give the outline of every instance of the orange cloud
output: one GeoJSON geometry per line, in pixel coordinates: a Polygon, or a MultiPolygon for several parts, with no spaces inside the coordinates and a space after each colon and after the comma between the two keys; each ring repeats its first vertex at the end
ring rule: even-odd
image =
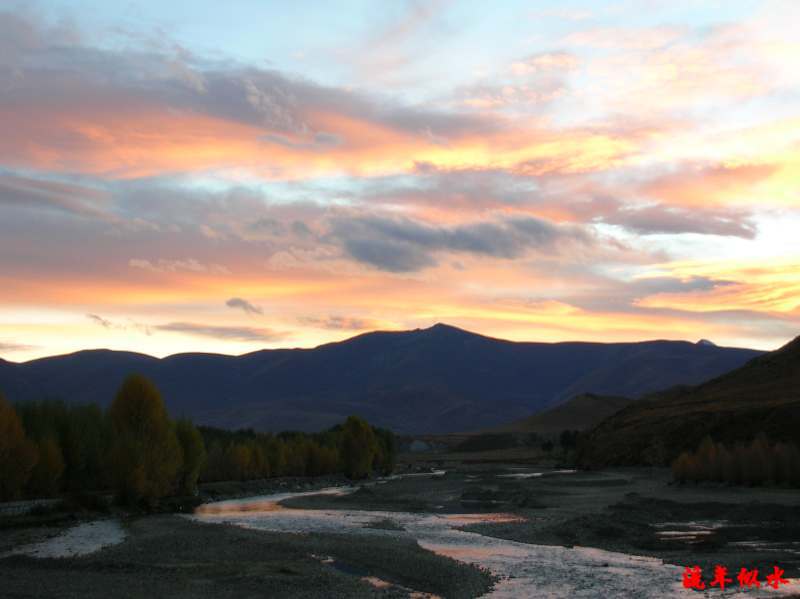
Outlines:
{"type": "Polygon", "coordinates": [[[649,296],[637,302],[640,307],[651,308],[663,308],[703,313],[722,311],[744,310],[779,316],[796,314],[800,306],[800,264],[795,257],[780,261],[776,260],[768,266],[759,263],[695,262],[675,263],[667,267],[676,276],[702,276],[713,272],[713,276],[730,280],[733,284],[716,287],[712,290],[687,293],[665,293],[649,296]]]}
{"type": "Polygon", "coordinates": [[[642,144],[642,132],[630,134],[618,131],[521,129],[502,128],[494,133],[463,134],[445,141],[426,134],[403,131],[370,120],[329,112],[309,115],[316,127],[342,140],[339,144],[314,148],[301,142],[284,144],[271,140],[263,128],[200,113],[153,105],[129,111],[90,113],[49,108],[0,109],[0,123],[7,133],[0,142],[0,160],[9,165],[58,172],[77,172],[112,178],[134,178],[186,172],[217,171],[243,171],[267,178],[302,178],[341,173],[368,176],[412,171],[415,162],[426,162],[441,168],[507,168],[530,176],[555,172],[572,173],[607,169],[623,163],[642,144]]]}
{"type": "Polygon", "coordinates": [[[691,167],[687,169],[680,169],[674,173],[660,177],[643,186],[642,192],[649,196],[671,204],[701,207],[717,204],[736,203],[748,204],[752,201],[754,189],[776,172],[777,167],[772,165],[755,164],[751,165],[729,166],[722,165],[707,167],[691,167]]]}

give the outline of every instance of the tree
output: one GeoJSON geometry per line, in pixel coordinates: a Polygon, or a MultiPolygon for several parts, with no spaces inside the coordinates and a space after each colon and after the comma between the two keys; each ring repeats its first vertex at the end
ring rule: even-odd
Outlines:
{"type": "Polygon", "coordinates": [[[396,466],[397,456],[397,451],[395,437],[393,433],[389,430],[383,429],[375,429],[375,433],[379,450],[375,460],[375,468],[383,475],[390,475],[394,470],[396,466]]]}
{"type": "Polygon", "coordinates": [[[201,480],[213,482],[218,481],[225,480],[226,474],[226,452],[220,441],[212,441],[209,448],[205,467],[201,474],[201,480]]]}
{"type": "Polygon", "coordinates": [[[349,416],[343,426],[340,452],[343,462],[344,472],[346,476],[352,479],[360,479],[369,476],[377,450],[377,444],[372,427],[364,420],[356,416],[349,416]]]}
{"type": "Polygon", "coordinates": [[[192,422],[184,419],[177,422],[175,428],[176,435],[182,451],[182,464],[178,476],[179,493],[193,495],[197,489],[197,481],[201,470],[205,464],[206,456],[205,445],[202,436],[192,422]]]}
{"type": "Polygon", "coordinates": [[[682,452],[679,457],[674,460],[671,466],[673,476],[677,482],[683,483],[693,478],[692,473],[693,464],[692,463],[692,458],[688,452],[682,452]]]}
{"type": "Polygon", "coordinates": [[[66,467],[61,449],[54,437],[47,437],[38,442],[38,460],[32,472],[28,486],[32,495],[45,496],[52,496],[57,494],[62,486],[62,476],[66,467]]]}
{"type": "Polygon", "coordinates": [[[250,477],[250,473],[252,469],[252,453],[248,445],[244,443],[236,443],[229,446],[226,452],[226,458],[227,466],[225,480],[246,480],[250,477]]]}
{"type": "Polygon", "coordinates": [[[285,474],[286,470],[286,447],[284,442],[277,438],[270,436],[265,443],[265,452],[269,467],[270,476],[280,476],[285,474]]]}
{"type": "Polygon", "coordinates": [[[98,406],[92,405],[71,406],[68,427],[61,440],[62,448],[66,464],[66,485],[68,491],[81,491],[107,489],[110,483],[107,463],[113,436],[109,419],[98,406]]]}
{"type": "Polygon", "coordinates": [[[124,381],[111,406],[109,414],[115,436],[111,453],[111,473],[119,499],[127,502],[141,500],[151,506],[159,499],[174,490],[176,478],[182,462],[181,448],[173,426],[168,417],[160,394],[153,384],[142,375],[131,375],[124,381]]]}
{"type": "Polygon", "coordinates": [[[37,451],[35,445],[27,439],[19,417],[16,411],[5,399],[0,393],[0,499],[4,500],[16,498],[22,491],[29,478],[37,460],[37,451]]]}
{"type": "Polygon", "coordinates": [[[679,482],[692,481],[713,481],[739,485],[779,485],[800,486],[800,451],[793,443],[780,443],[773,445],[764,434],[760,433],[749,445],[739,444],[731,448],[713,442],[712,438],[706,437],[694,453],[683,453],[672,465],[674,478],[679,482]]]}
{"type": "Polygon", "coordinates": [[[312,475],[309,469],[311,458],[311,442],[303,436],[297,435],[292,438],[286,445],[286,464],[287,474],[291,476],[301,476],[312,475]]]}

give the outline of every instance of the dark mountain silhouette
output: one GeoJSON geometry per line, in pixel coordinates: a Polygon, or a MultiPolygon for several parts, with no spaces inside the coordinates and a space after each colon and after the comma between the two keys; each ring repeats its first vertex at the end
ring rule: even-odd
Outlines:
{"type": "Polygon", "coordinates": [[[601,396],[590,393],[586,393],[575,397],[555,407],[546,410],[527,418],[494,428],[486,432],[499,433],[535,433],[545,436],[555,435],[565,430],[585,430],[595,426],[605,419],[636,401],[628,398],[612,396],[601,396]]]}
{"type": "Polygon", "coordinates": [[[738,367],[761,351],[703,346],[687,342],[659,341],[636,343],[519,343],[490,338],[441,324],[427,329],[399,332],[374,332],[311,349],[264,350],[236,357],[211,354],[180,354],[161,359],[134,353],[97,350],[46,358],[20,364],[0,364],[0,387],[11,400],[59,398],[72,402],[95,402],[108,406],[124,376],[132,371],[142,373],[156,382],[173,414],[190,416],[198,422],[233,428],[318,430],[341,421],[346,414],[359,414],[375,425],[389,427],[399,432],[430,433],[477,430],[523,418],[584,392],[635,397],[678,384],[694,384],[738,367]]]}
{"type": "Polygon", "coordinates": [[[715,441],[730,444],[749,441],[763,431],[771,441],[793,441],[800,444],[800,336],[782,348],[754,359],[742,367],[698,386],[674,388],[637,401],[601,423],[589,433],[582,446],[581,461],[587,466],[630,465],[651,462],[668,463],[682,451],[696,449],[705,436],[711,436],[715,441]]]}

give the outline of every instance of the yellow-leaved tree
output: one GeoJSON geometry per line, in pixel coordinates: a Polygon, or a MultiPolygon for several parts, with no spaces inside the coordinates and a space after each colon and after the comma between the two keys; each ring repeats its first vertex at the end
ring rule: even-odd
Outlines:
{"type": "Polygon", "coordinates": [[[152,382],[140,375],[130,375],[123,383],[111,405],[109,414],[114,435],[111,452],[111,479],[114,483],[119,500],[129,503],[141,501],[150,506],[154,505],[158,499],[174,492],[182,462],[182,451],[173,424],[168,417],[161,395],[152,382]]]}
{"type": "Polygon", "coordinates": [[[34,443],[27,439],[18,415],[16,411],[5,399],[0,393],[0,500],[15,499],[21,492],[28,480],[37,461],[37,451],[34,443]]]}
{"type": "Polygon", "coordinates": [[[341,447],[340,452],[345,474],[350,479],[360,479],[368,477],[372,471],[374,460],[379,448],[372,427],[364,420],[356,416],[349,416],[345,422],[342,430],[341,447]]]}

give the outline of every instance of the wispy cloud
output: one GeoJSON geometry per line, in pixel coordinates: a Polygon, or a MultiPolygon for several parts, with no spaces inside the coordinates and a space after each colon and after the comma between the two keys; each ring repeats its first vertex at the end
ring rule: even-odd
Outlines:
{"type": "Polygon", "coordinates": [[[148,325],[129,319],[122,321],[113,320],[94,314],[86,314],[87,318],[94,323],[108,330],[125,331],[137,331],[148,336],[152,335],[152,328],[148,325]]]}
{"type": "Polygon", "coordinates": [[[329,330],[357,331],[370,330],[376,330],[388,328],[383,322],[375,319],[333,315],[328,315],[326,316],[302,316],[297,319],[301,324],[329,330]]]}
{"type": "Polygon", "coordinates": [[[158,325],[153,328],[164,332],[178,333],[225,340],[253,342],[271,342],[284,338],[286,334],[263,328],[242,327],[230,326],[216,326],[187,322],[173,322],[168,324],[158,325]]]}
{"type": "Polygon", "coordinates": [[[17,352],[28,351],[36,348],[36,346],[13,342],[4,341],[0,341],[0,352],[5,352],[12,353],[17,352]]]}
{"type": "Polygon", "coordinates": [[[132,268],[140,269],[152,272],[161,273],[182,271],[221,274],[230,274],[230,271],[224,266],[217,264],[206,264],[192,258],[180,260],[174,260],[160,259],[156,261],[152,261],[144,259],[130,259],[127,264],[132,268]]]}
{"type": "Polygon", "coordinates": [[[22,206],[55,210],[81,217],[104,218],[111,218],[108,206],[111,195],[107,191],[93,187],[42,178],[36,178],[0,172],[0,205],[5,204],[15,206],[22,206]]]}
{"type": "Polygon", "coordinates": [[[109,320],[98,315],[94,314],[87,314],[86,316],[92,321],[97,324],[103,327],[108,329],[115,328],[116,325],[109,320]]]}

